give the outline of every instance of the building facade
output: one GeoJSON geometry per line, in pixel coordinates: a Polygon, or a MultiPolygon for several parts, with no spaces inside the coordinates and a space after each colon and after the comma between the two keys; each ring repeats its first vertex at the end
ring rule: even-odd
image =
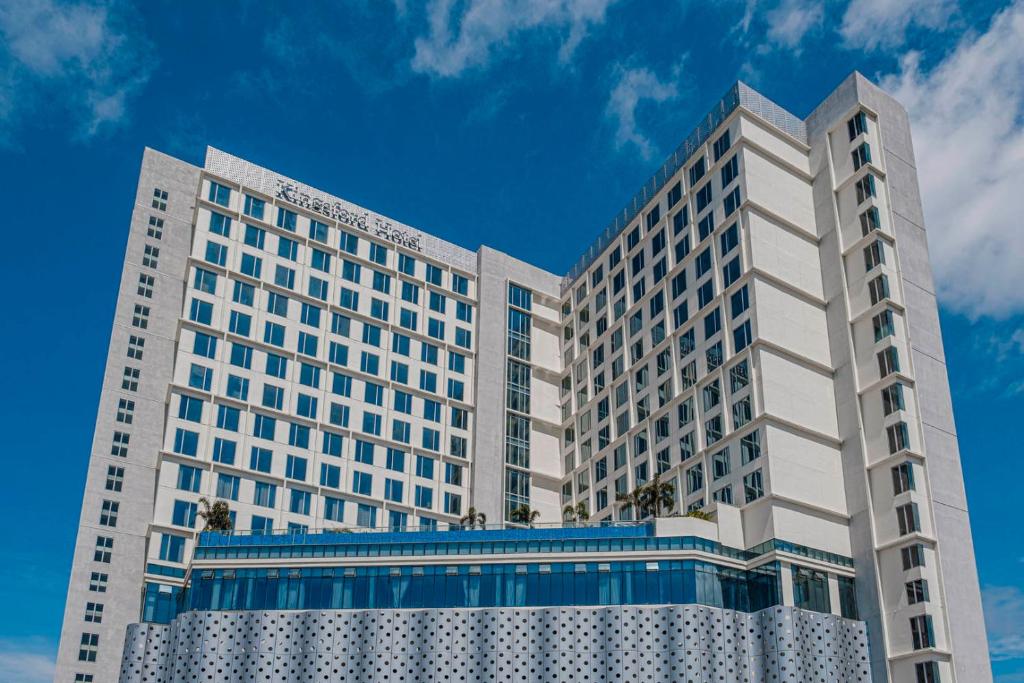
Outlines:
{"type": "MultiPolygon", "coordinates": [[[[201,667],[202,640],[184,634],[222,611],[251,625],[258,608],[261,620],[399,609],[408,629],[417,619],[462,619],[450,610],[472,610],[478,619],[511,619],[524,609],[528,623],[545,624],[553,609],[599,610],[585,619],[642,618],[673,622],[674,609],[690,604],[770,622],[772,610],[787,610],[789,623],[831,614],[832,633],[865,633],[865,673],[844,673],[848,680],[991,680],[970,530],[906,111],[856,73],[802,120],[738,82],[563,277],[483,246],[475,253],[210,147],[202,169],[147,149],[143,159],[100,403],[58,658],[58,681],[132,680],[149,644],[201,667]],[[521,506],[538,513],[539,524],[563,520],[563,507],[584,511],[609,534],[702,539],[726,550],[623,548],[619,562],[642,562],[671,585],[692,581],[670,563],[703,562],[732,571],[769,573],[767,603],[727,603],[694,592],[633,592],[615,599],[567,587],[607,561],[566,545],[584,531],[560,530],[562,550],[526,561],[523,551],[491,552],[492,558],[454,561],[439,554],[471,509],[503,527],[521,506]],[[562,572],[563,586],[582,603],[535,586],[488,603],[481,591],[446,602],[198,602],[202,585],[244,568],[261,580],[290,570],[297,582],[352,572],[562,572]],[[712,521],[685,519],[688,529],[663,533],[618,499],[655,479],[673,484],[672,511],[704,510],[712,521]],[[278,554],[219,555],[199,536],[203,498],[228,501],[239,538],[259,548],[281,538],[278,554]],[[371,544],[380,531],[359,533],[358,543],[325,542],[322,531],[389,528],[409,539],[411,559],[357,560],[336,548],[371,544]],[[329,562],[302,560],[295,548],[334,548],[329,562]],[[171,632],[185,639],[180,649],[157,644],[171,632]]],[[[765,651],[743,650],[750,681],[785,669],[768,669],[765,651]]],[[[382,596],[406,595],[397,579],[380,579],[382,596]]],[[[217,652],[274,661],[275,650],[217,652]]],[[[592,657],[581,672],[618,671],[592,657]]],[[[327,651],[302,650],[312,666],[327,651]]],[[[567,648],[537,648],[540,659],[567,648]]],[[[701,680],[719,680],[714,663],[701,680]]]]}

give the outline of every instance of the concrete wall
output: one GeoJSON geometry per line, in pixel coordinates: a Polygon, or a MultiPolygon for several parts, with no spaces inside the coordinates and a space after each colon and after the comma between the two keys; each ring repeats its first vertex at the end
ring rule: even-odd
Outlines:
{"type": "Polygon", "coordinates": [[[991,677],[979,591],[942,346],[908,120],[902,106],[858,74],[851,75],[807,119],[816,214],[822,238],[820,243],[843,460],[844,478],[851,518],[850,525],[862,617],[867,620],[875,675],[903,681],[913,675],[913,662],[934,659],[957,680],[990,681],[991,677]],[[845,123],[858,109],[868,112],[869,130],[864,139],[872,148],[872,161],[866,172],[876,175],[877,197],[857,204],[853,184],[866,170],[854,171],[848,151],[861,140],[849,141],[845,123]],[[907,423],[911,442],[905,456],[920,474],[916,491],[894,500],[889,468],[900,461],[891,456],[883,428],[899,419],[907,423]],[[891,344],[899,350],[907,407],[883,421],[878,386],[893,382],[888,377],[880,385],[875,353],[891,344]],[[870,306],[865,282],[881,273],[888,275],[892,301],[907,308],[896,312],[895,335],[875,343],[870,317],[886,305],[870,306]],[[934,616],[937,650],[913,653],[908,618],[923,613],[934,616]],[[922,530],[909,538],[898,534],[894,505],[909,501],[918,504],[922,530]],[[904,582],[921,576],[930,579],[932,601],[908,607],[903,592],[904,582]],[[900,557],[901,548],[914,541],[926,544],[926,567],[904,571],[900,557]],[[866,275],[862,247],[878,238],[886,252],[886,265],[866,275]],[[878,235],[862,236],[857,214],[871,204],[879,209],[882,227],[878,235]]]}
{"type": "MultiPolygon", "coordinates": [[[[561,371],[561,360],[557,353],[560,328],[557,324],[560,278],[488,247],[481,247],[478,253],[479,320],[478,329],[480,355],[476,374],[477,417],[475,427],[476,452],[473,473],[471,505],[486,515],[489,523],[502,522],[504,513],[504,495],[505,371],[506,365],[508,284],[512,282],[534,291],[531,365],[535,368],[531,382],[533,423],[539,418],[551,424],[559,423],[558,378],[561,371]]],[[[560,474],[557,437],[533,424],[531,439],[531,468],[543,472],[560,474]]],[[[533,476],[531,480],[531,505],[541,512],[541,521],[554,522],[560,519],[556,480],[533,476]]]]}
{"type": "Polygon", "coordinates": [[[139,619],[148,527],[152,518],[158,454],[162,443],[167,393],[174,363],[175,341],[184,288],[183,275],[190,242],[200,169],[147,148],[144,153],[131,221],[88,468],[58,656],[56,680],[72,681],[76,673],[90,673],[96,681],[115,680],[126,625],[139,619]],[[99,651],[95,662],[78,661],[80,638],[85,632],[99,634],[99,651]],[[117,501],[120,505],[116,528],[98,524],[103,500],[117,501]],[[97,535],[114,538],[111,563],[93,561],[97,535]],[[120,493],[105,488],[109,466],[124,468],[124,480],[120,493]],[[112,440],[115,430],[130,434],[126,457],[112,456],[112,440]],[[115,420],[120,399],[134,401],[135,409],[130,426],[115,420]],[[124,367],[138,368],[141,373],[137,392],[122,389],[124,367]],[[126,357],[130,335],[145,339],[141,360],[126,357]],[[102,623],[84,622],[87,601],[103,605],[102,623]],[[146,329],[132,325],[135,304],[150,307],[146,329]],[[109,575],[105,592],[89,591],[90,578],[93,571],[109,575]],[[140,273],[154,277],[153,296],[149,299],[138,294],[140,273]],[[160,249],[156,268],[141,265],[146,244],[160,249]],[[152,206],[154,187],[168,192],[166,211],[152,206]],[[160,239],[147,235],[151,216],[163,220],[160,239]]]}

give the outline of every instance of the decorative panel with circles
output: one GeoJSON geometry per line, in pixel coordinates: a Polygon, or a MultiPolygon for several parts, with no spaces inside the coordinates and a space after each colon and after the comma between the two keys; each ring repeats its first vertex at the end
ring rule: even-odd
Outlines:
{"type": "Polygon", "coordinates": [[[135,624],[127,629],[120,683],[323,683],[340,680],[373,683],[616,683],[685,681],[689,683],[865,683],[870,681],[865,623],[787,607],[774,607],[752,614],[692,605],[653,607],[644,606],[330,611],[186,612],[169,625],[135,624]]]}

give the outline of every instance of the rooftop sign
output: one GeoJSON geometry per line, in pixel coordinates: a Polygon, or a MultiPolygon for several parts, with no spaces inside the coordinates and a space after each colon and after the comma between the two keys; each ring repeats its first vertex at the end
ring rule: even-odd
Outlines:
{"type": "Polygon", "coordinates": [[[285,202],[357,230],[465,271],[476,273],[476,253],[468,250],[309,186],[212,147],[208,147],[204,168],[211,173],[275,198],[281,203],[285,202]]]}

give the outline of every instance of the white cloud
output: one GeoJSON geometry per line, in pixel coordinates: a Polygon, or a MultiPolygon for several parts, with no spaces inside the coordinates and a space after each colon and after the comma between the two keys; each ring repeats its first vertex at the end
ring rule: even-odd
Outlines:
{"type": "Polygon", "coordinates": [[[822,25],[824,14],[824,5],[818,0],[783,0],[778,5],[764,14],[768,25],[767,36],[770,42],[781,47],[797,50],[806,35],[812,30],[822,25]]]}
{"type": "Polygon", "coordinates": [[[851,0],[843,16],[840,33],[848,46],[870,50],[897,47],[905,41],[908,29],[912,26],[935,30],[942,30],[948,27],[958,8],[956,0],[851,0]]]}
{"type": "Polygon", "coordinates": [[[0,669],[7,683],[48,683],[53,681],[55,670],[55,659],[51,648],[46,646],[40,641],[33,639],[26,641],[0,640],[0,669]]]}
{"type": "Polygon", "coordinates": [[[983,604],[991,656],[994,661],[1000,661],[1024,658],[1024,591],[1014,586],[987,586],[982,591],[983,604]]]}
{"type": "Polygon", "coordinates": [[[902,58],[900,72],[883,78],[880,85],[905,105],[911,117],[917,166],[921,186],[931,253],[940,300],[947,306],[973,318],[983,315],[1003,317],[1024,311],[1024,225],[1018,205],[1024,182],[1024,40],[1024,0],[1019,0],[995,16],[985,34],[966,36],[947,57],[929,70],[922,69],[920,53],[912,52],[902,58]]]}
{"type": "Polygon", "coordinates": [[[566,63],[592,26],[603,23],[607,9],[615,0],[463,0],[432,0],[427,9],[429,24],[428,35],[416,38],[412,67],[414,71],[442,77],[456,77],[469,70],[484,67],[498,49],[506,48],[517,35],[530,30],[543,30],[557,33],[562,37],[558,59],[566,63]]]}
{"type": "Polygon", "coordinates": [[[0,0],[0,34],[4,38],[0,47],[0,71],[3,75],[0,91],[0,139],[11,138],[11,130],[23,119],[39,113],[49,114],[54,104],[75,118],[78,136],[89,137],[106,127],[117,124],[125,118],[127,102],[148,80],[150,72],[149,44],[136,28],[124,25],[130,16],[114,4],[85,2],[0,0]]]}
{"type": "Polygon", "coordinates": [[[639,129],[637,122],[637,111],[642,102],[660,103],[672,100],[679,94],[676,83],[679,69],[673,69],[673,80],[663,81],[648,68],[636,68],[626,69],[620,66],[616,71],[616,83],[610,94],[605,113],[616,125],[615,143],[618,149],[630,144],[636,146],[645,159],[650,158],[654,150],[650,141],[639,129]]]}

